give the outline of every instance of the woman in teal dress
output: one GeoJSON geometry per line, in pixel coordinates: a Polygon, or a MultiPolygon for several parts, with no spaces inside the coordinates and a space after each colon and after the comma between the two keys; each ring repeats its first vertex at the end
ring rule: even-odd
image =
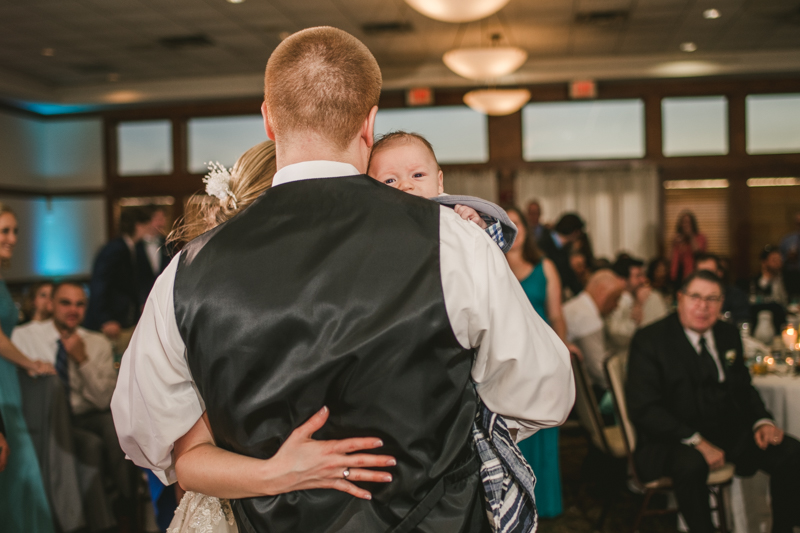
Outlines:
{"type": "MultiPolygon", "coordinates": [[[[4,281],[0,279],[0,378],[0,410],[4,421],[9,453],[7,468],[0,474],[0,529],[5,533],[54,533],[54,527],[35,450],[22,414],[20,387],[17,374],[18,366],[34,375],[56,373],[52,366],[45,363],[32,361],[20,352],[9,340],[11,333],[17,322],[18,312],[4,281]]],[[[0,263],[7,263],[11,258],[17,238],[17,223],[15,215],[8,207],[0,204],[0,263]]]]}
{"type": "MultiPolygon", "coordinates": [[[[528,237],[527,222],[520,210],[514,207],[510,207],[505,210],[518,229],[517,237],[512,247],[506,255],[510,268],[517,278],[536,312],[549,324],[562,340],[566,340],[566,328],[561,305],[561,282],[555,266],[549,259],[543,257],[534,240],[528,237]]],[[[535,493],[537,510],[540,517],[551,518],[562,514],[562,494],[559,459],[559,427],[541,430],[518,444],[523,455],[531,466],[536,478],[535,493]]],[[[577,348],[569,345],[571,352],[577,348]]]]}

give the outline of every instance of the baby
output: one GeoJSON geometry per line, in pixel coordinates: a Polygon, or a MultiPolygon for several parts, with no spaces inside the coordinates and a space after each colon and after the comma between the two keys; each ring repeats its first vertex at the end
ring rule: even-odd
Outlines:
{"type": "Polygon", "coordinates": [[[506,215],[504,210],[495,204],[479,198],[466,196],[449,196],[443,192],[443,174],[431,145],[424,137],[419,134],[397,131],[381,136],[375,143],[372,150],[367,174],[380,182],[413,195],[428,198],[453,208],[462,219],[473,222],[486,231],[504,252],[509,249],[516,235],[516,228],[506,215]]]}

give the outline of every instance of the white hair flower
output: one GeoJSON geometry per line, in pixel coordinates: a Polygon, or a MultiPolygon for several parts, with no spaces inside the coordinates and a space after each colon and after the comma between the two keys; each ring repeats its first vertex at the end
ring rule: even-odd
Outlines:
{"type": "Polygon", "coordinates": [[[221,201],[225,201],[228,197],[232,198],[235,208],[237,200],[230,188],[231,178],[231,174],[225,167],[218,162],[208,163],[209,172],[202,180],[206,185],[206,193],[217,198],[221,201]]]}

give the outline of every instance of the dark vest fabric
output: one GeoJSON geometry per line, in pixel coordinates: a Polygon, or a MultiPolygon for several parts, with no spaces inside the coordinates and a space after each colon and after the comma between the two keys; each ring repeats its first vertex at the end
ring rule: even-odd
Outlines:
{"type": "Polygon", "coordinates": [[[474,517],[484,515],[477,465],[472,457],[471,427],[476,411],[476,396],[469,377],[474,353],[461,347],[453,334],[445,308],[439,261],[439,205],[392,189],[365,176],[295,181],[271,189],[239,215],[189,244],[181,255],[174,288],[175,316],[187,348],[189,367],[204,400],[216,443],[224,449],[258,458],[270,458],[294,430],[323,406],[330,407],[330,420],[313,438],[381,437],[386,445],[375,452],[394,455],[398,462],[390,484],[362,484],[374,494],[370,502],[333,490],[311,490],[236,501],[234,507],[241,527],[247,532],[392,531],[411,513],[421,521],[416,530],[477,532],[474,517]],[[430,492],[443,493],[441,500],[431,508],[430,492]],[[442,492],[441,479],[456,475],[442,492]]]}

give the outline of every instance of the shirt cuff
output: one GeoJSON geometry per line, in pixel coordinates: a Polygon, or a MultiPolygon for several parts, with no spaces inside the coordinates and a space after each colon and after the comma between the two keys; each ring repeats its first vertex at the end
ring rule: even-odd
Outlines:
{"type": "Polygon", "coordinates": [[[774,420],[766,418],[763,418],[756,421],[753,426],[753,432],[754,432],[760,427],[764,425],[769,425],[776,426],[776,424],[774,420]]]}
{"type": "Polygon", "coordinates": [[[702,436],[698,433],[700,432],[696,432],[689,437],[685,439],[681,439],[681,443],[688,446],[691,446],[693,442],[696,442],[702,436]]]}

